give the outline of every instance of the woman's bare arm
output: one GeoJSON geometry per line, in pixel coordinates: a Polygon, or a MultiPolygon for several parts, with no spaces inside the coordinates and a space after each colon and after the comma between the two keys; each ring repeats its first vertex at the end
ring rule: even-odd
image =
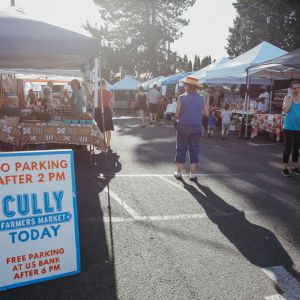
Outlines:
{"type": "Polygon", "coordinates": [[[179,117],[181,104],[180,101],[180,96],[177,101],[176,108],[175,119],[178,119],[179,117]]]}
{"type": "Polygon", "coordinates": [[[284,99],[283,103],[282,110],[287,113],[288,112],[289,112],[291,105],[293,100],[291,96],[286,96],[284,99]]]}
{"type": "Polygon", "coordinates": [[[208,105],[204,104],[204,106],[203,110],[204,116],[208,117],[209,115],[209,109],[208,105]]]}

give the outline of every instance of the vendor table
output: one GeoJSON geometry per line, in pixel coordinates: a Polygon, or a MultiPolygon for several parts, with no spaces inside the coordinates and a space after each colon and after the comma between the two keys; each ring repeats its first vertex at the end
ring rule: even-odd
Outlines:
{"type": "Polygon", "coordinates": [[[252,127],[251,136],[252,138],[257,136],[259,131],[260,132],[264,131],[276,135],[276,140],[280,142],[281,131],[282,133],[283,127],[283,115],[279,114],[255,114],[252,119],[251,125],[252,127]]]}
{"type": "Polygon", "coordinates": [[[96,124],[97,123],[89,124],[65,124],[62,122],[36,123],[28,123],[24,122],[21,127],[22,137],[21,141],[21,145],[34,144],[45,144],[49,143],[54,144],[63,144],[86,145],[93,145],[102,149],[103,150],[105,149],[104,145],[104,141],[101,133],[96,124]]]}
{"type": "Polygon", "coordinates": [[[95,152],[94,147],[100,148],[103,152],[105,149],[105,145],[103,136],[96,123],[88,124],[65,124],[61,121],[54,121],[46,123],[38,122],[27,122],[19,123],[18,119],[6,117],[7,118],[0,119],[0,141],[14,145],[17,150],[22,146],[40,144],[52,144],[75,145],[84,145],[89,147],[90,157],[90,164],[91,166],[95,164],[95,158],[94,156],[95,152]]]}
{"type": "Polygon", "coordinates": [[[105,150],[105,146],[103,137],[96,123],[94,122],[91,124],[64,124],[63,122],[57,121],[55,122],[54,121],[47,123],[22,123],[21,129],[22,137],[21,142],[21,146],[25,145],[36,144],[60,144],[83,145],[90,147],[89,152],[89,162],[90,166],[96,165],[95,158],[95,151],[94,147],[98,147],[103,151],[105,150]]]}

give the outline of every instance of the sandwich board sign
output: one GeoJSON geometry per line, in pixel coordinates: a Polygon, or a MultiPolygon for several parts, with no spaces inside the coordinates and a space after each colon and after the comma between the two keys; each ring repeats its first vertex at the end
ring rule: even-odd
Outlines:
{"type": "Polygon", "coordinates": [[[80,261],[76,195],[73,150],[58,150],[56,151],[37,151],[0,153],[0,268],[0,291],[76,274],[80,273],[80,261]]]}

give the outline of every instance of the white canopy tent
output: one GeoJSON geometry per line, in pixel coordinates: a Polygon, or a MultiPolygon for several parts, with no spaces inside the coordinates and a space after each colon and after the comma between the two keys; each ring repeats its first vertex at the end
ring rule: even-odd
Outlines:
{"type": "Polygon", "coordinates": [[[230,61],[231,60],[227,57],[224,57],[220,59],[205,67],[196,72],[191,74],[191,76],[197,78],[200,83],[206,83],[206,79],[209,73],[210,72],[214,69],[230,61]]]}
{"type": "MultiPolygon", "coordinates": [[[[267,42],[263,42],[258,45],[252,49],[237,57],[219,66],[208,72],[206,80],[206,83],[211,84],[227,84],[231,85],[238,84],[247,84],[247,71],[249,67],[259,64],[264,62],[281,56],[287,53],[287,52],[267,42]]],[[[251,84],[265,84],[269,85],[272,83],[269,79],[258,77],[251,77],[251,84]]]]}
{"type": "Polygon", "coordinates": [[[130,91],[135,91],[139,89],[137,88],[143,84],[129,75],[126,75],[125,77],[118,82],[111,86],[111,90],[115,91],[119,90],[130,91]]]}

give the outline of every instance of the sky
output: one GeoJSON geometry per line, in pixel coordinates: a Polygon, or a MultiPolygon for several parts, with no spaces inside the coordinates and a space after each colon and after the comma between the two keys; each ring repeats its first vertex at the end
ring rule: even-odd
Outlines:
{"type": "MultiPolygon", "coordinates": [[[[232,5],[235,0],[196,0],[196,4],[185,13],[184,17],[190,19],[190,23],[187,27],[183,28],[183,37],[171,45],[171,49],[178,52],[181,55],[187,54],[189,58],[193,60],[196,53],[201,58],[207,55],[211,55],[213,59],[218,59],[227,55],[225,49],[228,30],[232,24],[235,16],[235,11],[232,5]]],[[[17,6],[23,8],[28,16],[37,19],[62,27],[88,35],[82,26],[88,19],[91,24],[96,24],[99,19],[97,8],[92,0],[15,0],[17,6]]],[[[0,0],[0,9],[10,6],[10,0],[0,0]]]]}

